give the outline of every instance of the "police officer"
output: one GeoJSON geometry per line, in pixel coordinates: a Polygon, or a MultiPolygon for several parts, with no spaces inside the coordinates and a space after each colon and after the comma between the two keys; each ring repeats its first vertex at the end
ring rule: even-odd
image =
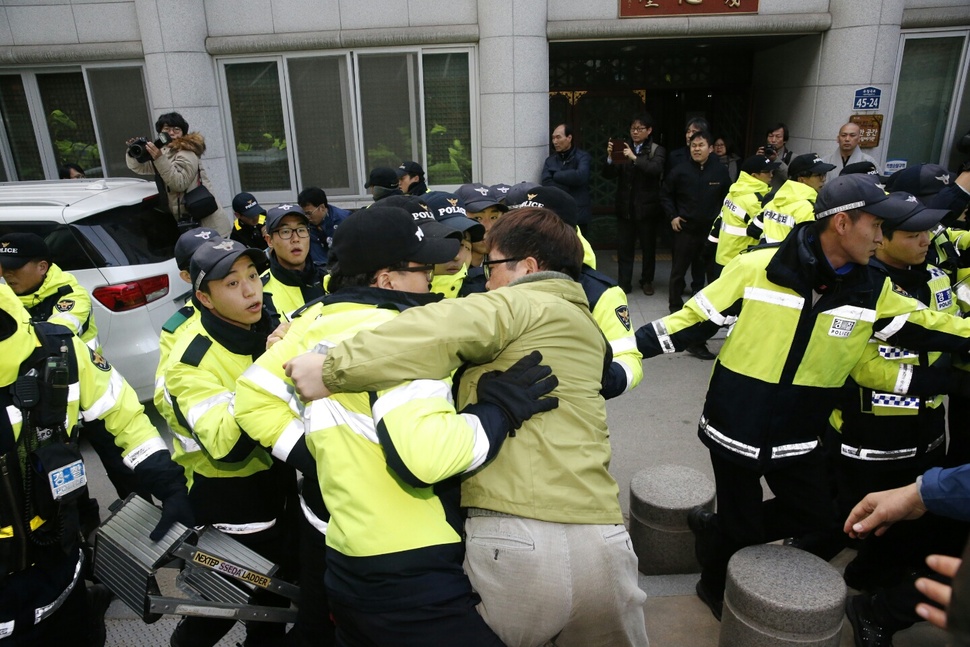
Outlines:
{"type": "Polygon", "coordinates": [[[913,349],[964,351],[970,348],[970,322],[923,308],[917,301],[894,290],[888,278],[866,267],[881,238],[881,222],[900,223],[922,208],[918,203],[894,200],[861,175],[839,177],[824,187],[815,204],[817,221],[798,225],[782,245],[757,248],[740,255],[713,284],[702,290],[678,312],[639,328],[635,336],[644,358],[679,351],[687,345],[710,337],[720,327],[734,324],[714,366],[697,435],[709,449],[717,487],[717,515],[695,509],[688,520],[698,537],[698,555],[704,570],[696,592],[719,618],[728,560],[741,547],[829,527],[833,523],[828,489],[818,487],[826,478],[818,437],[834,404],[834,397],[874,336],[913,349]],[[776,497],[763,505],[762,475],[776,497]]]}
{"type": "MultiPolygon", "coordinates": [[[[231,415],[236,378],[264,351],[267,338],[277,323],[263,308],[261,283],[257,267],[266,261],[263,253],[228,239],[215,239],[198,246],[191,259],[190,272],[200,310],[199,324],[180,336],[171,353],[169,365],[164,370],[164,393],[154,401],[168,422],[176,439],[174,460],[185,469],[192,506],[198,523],[213,526],[276,563],[286,563],[288,529],[284,515],[288,491],[296,486],[293,473],[243,434],[231,415]]],[[[188,617],[181,620],[172,637],[172,645],[179,647],[211,647],[231,628],[235,621],[188,617]]],[[[257,622],[247,624],[247,642],[266,644],[282,638],[284,626],[274,623],[257,622]]],[[[261,603],[273,604],[271,599],[261,603]]]]}
{"type": "Polygon", "coordinates": [[[726,266],[731,260],[748,247],[758,243],[758,239],[748,235],[748,226],[761,213],[762,207],[761,200],[768,191],[774,171],[779,168],[781,162],[771,161],[763,155],[755,155],[742,162],[739,178],[730,188],[722,206],[715,258],[715,262],[722,267],[726,266]]]}
{"type": "Polygon", "coordinates": [[[289,321],[289,315],[309,301],[324,295],[323,280],[325,268],[314,263],[310,257],[311,240],[309,218],[297,204],[282,204],[269,210],[264,227],[264,235],[270,249],[269,256],[270,261],[269,268],[262,274],[264,303],[270,313],[276,315],[283,321],[289,321]]]}
{"type": "Polygon", "coordinates": [[[262,227],[265,222],[266,211],[258,202],[252,194],[244,192],[238,194],[233,198],[232,205],[234,216],[234,225],[229,237],[241,243],[245,246],[264,250],[268,247],[262,232],[262,227]]]}
{"type": "Polygon", "coordinates": [[[8,644],[25,646],[66,644],[82,646],[97,644],[81,575],[83,560],[79,545],[76,501],[86,492],[86,474],[77,445],[76,428],[77,419],[101,419],[123,450],[125,461],[152,494],[163,502],[162,518],[151,537],[157,541],[176,520],[190,526],[193,522],[183,471],[173,463],[166,446],[147,417],[132,388],[100,355],[86,346],[64,326],[32,321],[8,285],[0,286],[0,401],[5,413],[0,416],[0,633],[8,644]]]}
{"type": "Polygon", "coordinates": [[[822,161],[814,152],[794,158],[788,168],[788,178],[766,204],[763,211],[753,222],[753,227],[749,227],[749,235],[760,233],[759,237],[763,242],[774,243],[780,242],[786,238],[796,224],[814,220],[814,205],[819,191],[826,181],[826,174],[835,167],[822,161]]]}

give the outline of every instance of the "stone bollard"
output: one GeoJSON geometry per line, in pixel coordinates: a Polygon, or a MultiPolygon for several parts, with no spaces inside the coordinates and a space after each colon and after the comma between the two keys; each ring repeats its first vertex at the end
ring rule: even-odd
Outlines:
{"type": "Polygon", "coordinates": [[[699,573],[700,567],[695,556],[693,536],[687,525],[687,512],[699,504],[713,511],[715,491],[714,484],[702,473],[687,467],[671,465],[662,465],[641,470],[633,477],[630,487],[630,533],[640,572],[647,575],[699,573]]]}
{"type": "Polygon", "coordinates": [[[844,581],[835,568],[816,556],[792,547],[770,544],[747,547],[734,554],[729,562],[719,642],[719,647],[836,647],[840,645],[846,593],[844,581]]]}

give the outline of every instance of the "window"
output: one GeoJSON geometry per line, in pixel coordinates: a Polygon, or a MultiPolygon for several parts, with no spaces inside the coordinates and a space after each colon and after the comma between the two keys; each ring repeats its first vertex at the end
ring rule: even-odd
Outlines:
{"type": "Polygon", "coordinates": [[[234,191],[253,192],[262,201],[293,200],[301,189],[317,185],[332,195],[365,196],[364,184],[371,168],[379,166],[396,167],[405,160],[415,160],[426,169],[429,182],[437,187],[452,187],[473,180],[476,155],[472,134],[472,58],[469,50],[453,51],[430,48],[417,50],[290,54],[257,60],[225,59],[221,61],[224,102],[234,141],[234,191]]]}
{"type": "Polygon", "coordinates": [[[5,179],[18,180],[57,179],[59,167],[70,162],[79,165],[89,177],[112,176],[134,176],[124,163],[125,142],[128,138],[152,133],[141,67],[136,65],[123,66],[100,66],[19,72],[0,75],[0,112],[3,116],[3,128],[0,132],[0,169],[5,179]]]}
{"type": "Polygon", "coordinates": [[[966,32],[938,32],[931,34],[907,34],[903,36],[898,74],[894,95],[891,136],[886,160],[903,161],[910,166],[922,163],[947,163],[954,135],[958,138],[964,133],[954,133],[955,124],[956,102],[961,95],[960,89],[966,82],[966,32]]]}

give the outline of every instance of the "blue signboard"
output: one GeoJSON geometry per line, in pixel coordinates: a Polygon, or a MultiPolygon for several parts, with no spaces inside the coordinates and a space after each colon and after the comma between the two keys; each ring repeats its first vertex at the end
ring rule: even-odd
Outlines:
{"type": "Polygon", "coordinates": [[[875,110],[879,109],[881,96],[881,90],[875,87],[870,86],[864,88],[856,89],[854,97],[853,110],[875,110]]]}

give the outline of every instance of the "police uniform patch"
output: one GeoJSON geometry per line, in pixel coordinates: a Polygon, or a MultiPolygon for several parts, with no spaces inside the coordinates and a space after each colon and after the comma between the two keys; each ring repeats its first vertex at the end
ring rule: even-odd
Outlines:
{"type": "Polygon", "coordinates": [[[97,352],[89,348],[89,353],[91,357],[92,362],[95,366],[101,370],[106,372],[111,370],[111,366],[104,357],[97,352]]]}
{"type": "Polygon", "coordinates": [[[908,293],[901,287],[898,284],[894,283],[892,284],[893,288],[893,291],[903,296],[907,297],[911,297],[912,296],[908,293]]]}
{"type": "Polygon", "coordinates": [[[622,305],[614,309],[617,317],[626,330],[631,331],[631,323],[629,311],[627,305],[622,305]]]}
{"type": "Polygon", "coordinates": [[[952,294],[950,288],[946,288],[935,293],[936,309],[939,311],[944,311],[949,309],[952,305],[952,294]]]}
{"type": "Polygon", "coordinates": [[[841,338],[848,338],[853,330],[856,323],[854,320],[844,319],[835,317],[827,334],[830,336],[841,338]]]}
{"type": "Polygon", "coordinates": [[[55,308],[58,312],[67,312],[73,309],[75,305],[75,301],[71,299],[61,299],[56,303],[55,308]]]}

